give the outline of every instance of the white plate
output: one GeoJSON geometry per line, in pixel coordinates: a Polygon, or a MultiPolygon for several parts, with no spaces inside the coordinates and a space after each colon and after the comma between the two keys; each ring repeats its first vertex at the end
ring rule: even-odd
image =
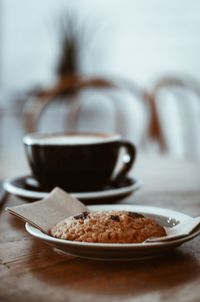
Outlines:
{"type": "MultiPolygon", "coordinates": [[[[127,183],[119,188],[112,187],[106,188],[101,191],[87,192],[79,192],[71,193],[73,196],[87,203],[87,202],[94,203],[100,201],[105,203],[109,203],[117,201],[131,194],[140,188],[142,184],[141,180],[135,178],[133,179],[129,178],[128,180],[131,180],[131,184],[127,183]]],[[[29,176],[23,176],[21,177],[17,177],[9,179],[4,182],[4,187],[6,191],[14,195],[24,199],[33,201],[34,200],[38,200],[46,197],[49,192],[38,191],[36,190],[32,190],[26,187],[25,182],[29,176]]]]}
{"type": "MultiPolygon", "coordinates": [[[[55,238],[45,234],[26,222],[26,230],[33,236],[42,240],[55,248],[68,254],[84,258],[99,260],[120,261],[135,260],[139,260],[158,256],[168,252],[170,250],[179,246],[183,243],[197,236],[200,232],[200,227],[189,235],[178,239],[165,242],[148,243],[130,244],[118,244],[90,243],[70,241],[55,238]]],[[[123,210],[137,212],[151,217],[157,220],[157,222],[166,227],[171,227],[191,217],[190,216],[174,211],[162,208],[152,207],[148,206],[126,205],[95,205],[87,207],[92,211],[101,210],[123,210]]]]}

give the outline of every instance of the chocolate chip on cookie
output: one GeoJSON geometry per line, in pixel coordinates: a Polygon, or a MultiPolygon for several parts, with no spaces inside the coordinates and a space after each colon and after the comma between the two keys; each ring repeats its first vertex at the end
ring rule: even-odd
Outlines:
{"type": "Polygon", "coordinates": [[[120,217],[117,215],[111,215],[110,218],[114,221],[120,222],[120,217]]]}
{"type": "Polygon", "coordinates": [[[128,216],[129,216],[135,219],[136,217],[136,219],[139,218],[144,218],[144,215],[138,213],[132,212],[128,212],[128,216]]]}
{"type": "Polygon", "coordinates": [[[78,220],[79,219],[85,220],[88,216],[89,213],[86,211],[78,215],[73,216],[74,218],[78,220]]]}

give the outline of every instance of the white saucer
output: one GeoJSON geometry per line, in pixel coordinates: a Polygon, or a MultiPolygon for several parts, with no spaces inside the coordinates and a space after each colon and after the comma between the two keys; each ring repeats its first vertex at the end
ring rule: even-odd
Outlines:
{"type": "MultiPolygon", "coordinates": [[[[164,254],[200,234],[200,227],[194,230],[191,234],[184,237],[163,242],[157,242],[155,243],[147,242],[136,244],[118,244],[90,243],[70,241],[55,238],[45,234],[36,228],[27,223],[26,224],[26,230],[33,236],[40,239],[54,247],[54,248],[67,254],[84,258],[96,260],[120,261],[137,260],[145,259],[159,256],[164,254]]],[[[171,227],[191,217],[182,213],[162,208],[152,207],[148,206],[126,205],[95,205],[87,207],[92,211],[101,210],[122,210],[131,211],[147,215],[155,219],[159,223],[165,227],[171,227]]]]}
{"type": "MultiPolygon", "coordinates": [[[[99,203],[97,202],[110,203],[115,202],[131,194],[140,188],[142,184],[141,180],[135,178],[133,179],[129,178],[127,183],[117,188],[109,186],[110,187],[106,187],[100,191],[88,192],[76,192],[70,193],[75,197],[87,203],[99,203]]],[[[29,176],[18,177],[9,179],[4,182],[4,189],[8,192],[16,196],[26,200],[33,201],[41,199],[47,196],[48,192],[39,191],[31,189],[26,186],[26,181],[29,176]]]]}

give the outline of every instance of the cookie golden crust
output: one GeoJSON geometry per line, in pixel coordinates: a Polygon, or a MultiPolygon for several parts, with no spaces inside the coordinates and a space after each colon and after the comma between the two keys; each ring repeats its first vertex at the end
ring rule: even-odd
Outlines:
{"type": "Polygon", "coordinates": [[[166,236],[165,229],[161,226],[154,220],[137,213],[130,212],[124,211],[97,211],[95,212],[85,212],[78,215],[69,217],[55,225],[50,231],[50,234],[54,237],[67,240],[85,242],[108,243],[140,243],[151,237],[159,237],[166,236]]]}

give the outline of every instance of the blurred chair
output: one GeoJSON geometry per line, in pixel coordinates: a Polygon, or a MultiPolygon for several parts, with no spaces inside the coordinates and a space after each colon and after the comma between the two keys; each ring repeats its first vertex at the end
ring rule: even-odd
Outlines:
{"type": "Polygon", "coordinates": [[[200,83],[196,80],[190,77],[170,76],[164,76],[157,81],[150,90],[147,95],[149,99],[151,111],[150,136],[159,143],[160,149],[161,151],[165,151],[180,158],[200,158],[200,83]]]}
{"type": "Polygon", "coordinates": [[[44,132],[63,131],[85,131],[108,132],[117,132],[121,134],[124,139],[128,139],[138,145],[142,145],[147,133],[149,118],[149,110],[146,102],[144,98],[144,91],[132,83],[120,78],[109,78],[89,76],[68,76],[61,81],[56,85],[50,89],[46,90],[42,90],[29,96],[23,111],[23,115],[24,129],[26,133],[38,131],[44,132]]]}

